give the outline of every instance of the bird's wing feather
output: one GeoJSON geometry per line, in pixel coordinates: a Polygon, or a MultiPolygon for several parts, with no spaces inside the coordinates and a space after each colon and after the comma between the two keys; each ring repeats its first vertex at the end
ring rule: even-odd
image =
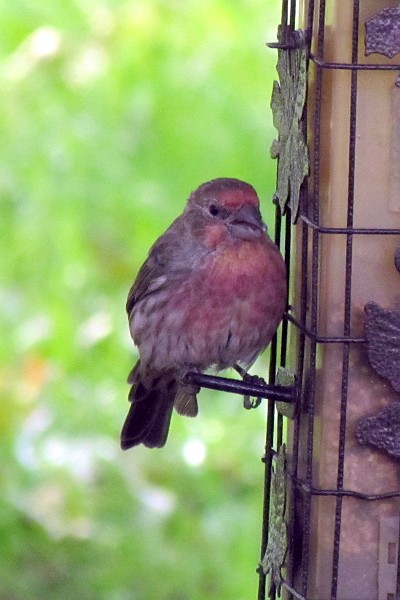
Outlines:
{"type": "Polygon", "coordinates": [[[184,234],[185,222],[181,216],[176,219],[163,235],[155,243],[150,250],[148,257],[142,266],[129,292],[126,305],[126,311],[130,316],[135,305],[147,296],[173,285],[178,281],[184,281],[186,276],[195,268],[197,263],[203,259],[206,251],[197,240],[193,240],[193,248],[188,247],[187,238],[184,234]]]}
{"type": "Polygon", "coordinates": [[[146,296],[159,290],[166,286],[167,282],[167,277],[165,276],[163,267],[157,263],[157,258],[155,254],[150,254],[148,258],[142,266],[136,279],[129,292],[126,305],[126,310],[129,315],[137,302],[141,300],[146,296]]]}

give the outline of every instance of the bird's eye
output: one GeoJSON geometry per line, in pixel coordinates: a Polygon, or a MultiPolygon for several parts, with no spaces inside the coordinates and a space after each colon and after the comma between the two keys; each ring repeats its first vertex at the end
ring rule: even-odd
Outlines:
{"type": "Polygon", "coordinates": [[[209,213],[213,216],[217,216],[220,212],[219,208],[214,204],[211,204],[209,207],[209,213]]]}

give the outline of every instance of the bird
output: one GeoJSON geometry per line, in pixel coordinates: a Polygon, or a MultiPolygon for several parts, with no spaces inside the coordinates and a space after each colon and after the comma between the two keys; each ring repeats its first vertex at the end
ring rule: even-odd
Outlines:
{"type": "Polygon", "coordinates": [[[126,304],[130,333],[139,353],[139,359],[128,376],[130,408],[121,432],[121,448],[125,450],[141,444],[149,448],[161,448],[166,444],[173,407],[181,415],[195,417],[198,412],[197,395],[201,388],[183,381],[188,372],[202,373],[212,368],[218,372],[231,367],[246,371],[271,341],[281,321],[286,305],[287,289],[286,266],[277,246],[270,238],[261,217],[258,194],[250,184],[235,178],[217,178],[202,184],[190,194],[184,210],[153,245],[129,292],[126,304]]]}

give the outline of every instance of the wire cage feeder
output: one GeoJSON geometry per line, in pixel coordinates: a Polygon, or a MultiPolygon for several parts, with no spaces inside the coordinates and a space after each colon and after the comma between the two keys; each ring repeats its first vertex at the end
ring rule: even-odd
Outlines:
{"type": "Polygon", "coordinates": [[[279,137],[270,150],[278,160],[277,192],[277,238],[291,272],[289,306],[279,339],[273,346],[270,372],[273,383],[294,385],[299,394],[291,400],[269,398],[266,443],[264,521],[258,598],[316,600],[394,600],[400,598],[399,522],[400,508],[399,460],[400,456],[400,100],[400,7],[398,2],[356,0],[352,2],[283,0],[277,41],[267,44],[277,51],[279,82],[275,82],[271,105],[279,137]]]}

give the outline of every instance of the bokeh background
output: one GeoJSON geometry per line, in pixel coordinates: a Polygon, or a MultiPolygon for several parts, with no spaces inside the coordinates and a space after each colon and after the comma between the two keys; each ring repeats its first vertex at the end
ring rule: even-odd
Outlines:
{"type": "MultiPolygon", "coordinates": [[[[216,176],[232,176],[252,182],[260,194],[265,220],[272,226],[275,163],[268,156],[274,134],[269,106],[276,56],[264,43],[275,38],[279,12],[278,0],[17,0],[0,4],[0,133],[1,137],[0,186],[1,343],[0,386],[1,404],[0,599],[159,600],[245,599],[256,597],[263,486],[264,409],[244,412],[239,397],[201,391],[199,418],[192,420],[174,416],[167,446],[163,450],[134,449],[124,454],[119,448],[119,432],[128,407],[126,377],[135,359],[124,308],[127,291],[150,246],[182,208],[191,189],[216,176]]],[[[266,367],[265,356],[257,367],[261,374],[266,367]]]]}

